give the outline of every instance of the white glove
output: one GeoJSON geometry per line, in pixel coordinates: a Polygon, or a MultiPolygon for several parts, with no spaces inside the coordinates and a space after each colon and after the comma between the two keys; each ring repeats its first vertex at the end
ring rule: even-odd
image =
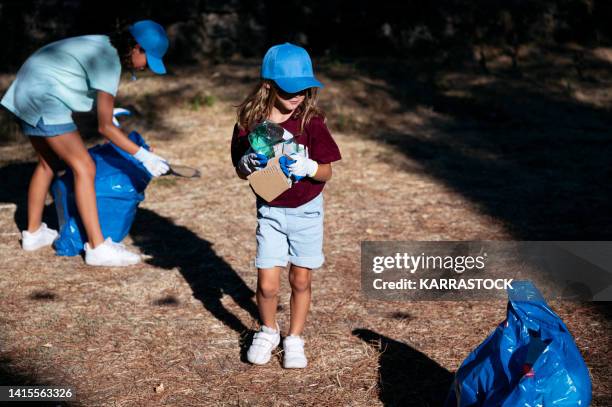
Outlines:
{"type": "Polygon", "coordinates": [[[248,153],[242,156],[237,166],[237,170],[242,174],[246,176],[259,169],[266,166],[268,160],[266,156],[261,154],[252,153],[248,153]]]}
{"type": "Polygon", "coordinates": [[[117,118],[117,117],[124,116],[131,116],[132,112],[128,110],[123,108],[114,108],[113,111],[113,115],[112,120],[113,124],[117,127],[121,127],[121,126],[117,118]]]}
{"type": "Polygon", "coordinates": [[[293,175],[300,177],[306,177],[304,176],[312,177],[315,175],[318,169],[318,164],[317,162],[302,155],[294,153],[290,155],[291,159],[295,160],[295,162],[288,166],[289,169],[293,175]]]}
{"type": "Polygon", "coordinates": [[[166,160],[155,154],[147,150],[140,146],[139,150],[132,156],[142,163],[147,170],[152,176],[157,177],[164,174],[169,171],[169,166],[166,160]]]}

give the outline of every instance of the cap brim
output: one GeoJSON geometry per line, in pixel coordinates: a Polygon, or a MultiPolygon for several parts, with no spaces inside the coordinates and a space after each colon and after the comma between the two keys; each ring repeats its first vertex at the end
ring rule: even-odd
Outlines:
{"type": "Polygon", "coordinates": [[[296,93],[308,88],[315,87],[322,88],[324,85],[313,77],[294,77],[290,78],[280,78],[274,79],[274,82],[284,91],[288,93],[296,93]]]}
{"type": "Polygon", "coordinates": [[[145,54],[147,55],[147,63],[149,67],[154,73],[159,74],[166,74],[166,69],[162,59],[149,54],[145,54]]]}

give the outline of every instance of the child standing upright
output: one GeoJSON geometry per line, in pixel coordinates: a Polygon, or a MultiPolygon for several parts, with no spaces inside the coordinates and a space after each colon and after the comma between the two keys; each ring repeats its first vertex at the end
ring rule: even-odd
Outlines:
{"type": "Polygon", "coordinates": [[[332,175],[332,163],[341,159],[339,150],[325,124],[324,114],[317,106],[318,88],[324,87],[314,76],[311,60],[306,50],[293,44],[286,43],[274,46],[268,50],[262,62],[261,73],[262,80],[238,107],[236,124],[231,145],[232,160],[239,177],[244,178],[265,165],[265,157],[249,151],[248,135],[256,125],[264,121],[276,123],[292,134],[297,143],[303,145],[305,153],[291,154],[292,160],[283,164],[283,171],[295,181],[291,188],[269,203],[257,196],[257,251],[255,263],[258,270],[258,278],[256,296],[262,324],[246,355],[251,363],[260,365],[269,362],[272,351],[280,344],[280,331],[276,318],[281,271],[290,263],[289,280],[291,287],[290,309],[291,313],[288,335],[283,342],[283,367],[288,368],[304,368],[307,364],[302,336],[310,304],[312,270],[321,267],[324,261],[322,248],[323,240],[323,188],[332,175]]]}
{"type": "Polygon", "coordinates": [[[52,244],[59,234],[42,223],[42,215],[46,196],[55,173],[66,164],[73,172],[76,203],[88,240],[84,247],[86,264],[100,266],[126,266],[140,262],[140,256],[108,238],[104,240],[99,221],[94,183],[96,168],[72,119],[72,112],[90,111],[96,102],[99,132],[106,138],[141,162],[153,176],[159,176],[168,170],[168,164],[160,157],[133,143],[113,122],[114,99],[118,88],[122,69],[141,70],[148,66],[156,74],[166,73],[162,59],[168,48],[168,39],[162,26],[150,20],[142,20],[111,35],[88,35],[64,39],[47,45],[35,52],[23,65],[0,103],[16,117],[38,156],[38,164],[31,179],[28,192],[28,227],[22,233],[22,249],[30,251],[52,244]]]}

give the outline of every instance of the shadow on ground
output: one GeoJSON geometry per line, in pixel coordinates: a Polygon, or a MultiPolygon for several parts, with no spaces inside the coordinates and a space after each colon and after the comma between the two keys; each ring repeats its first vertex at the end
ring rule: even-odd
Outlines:
{"type": "MultiPolygon", "coordinates": [[[[502,221],[517,240],[609,240],[612,236],[612,185],[609,181],[612,175],[612,139],[609,135],[612,119],[604,103],[596,101],[598,88],[612,85],[612,79],[598,63],[593,62],[593,76],[600,76],[596,83],[578,78],[571,65],[562,63],[564,54],[545,53],[523,62],[519,76],[500,70],[492,74],[477,73],[475,66],[453,66],[451,62],[432,61],[420,64],[412,61],[368,61],[356,64],[351,68],[355,74],[380,81],[366,86],[366,95],[383,88],[398,104],[381,119],[372,118],[373,125],[355,132],[363,137],[385,143],[421,165],[424,170],[476,204],[482,212],[502,221]],[[433,113],[431,118],[421,116],[425,124],[421,126],[405,126],[393,117],[408,113],[418,114],[418,109],[430,109],[433,113]],[[571,83],[592,94],[594,104],[578,100],[581,93],[571,88],[571,83]]],[[[375,109],[376,101],[355,93],[351,99],[366,108],[375,109]]],[[[351,76],[333,68],[324,69],[327,75],[340,82],[351,76]]]]}
{"type": "Polygon", "coordinates": [[[379,360],[379,397],[385,406],[442,406],[453,379],[453,374],[422,353],[403,343],[392,339],[368,329],[354,329],[352,334],[372,346],[380,353],[379,360]]]}
{"type": "MultiPolygon", "coordinates": [[[[34,171],[36,164],[32,162],[24,163],[13,163],[0,167],[0,179],[3,185],[0,189],[0,203],[11,203],[16,205],[14,218],[17,226],[20,231],[27,228],[27,192],[30,179],[34,171]]],[[[45,206],[43,216],[43,220],[50,227],[57,230],[57,217],[53,203],[45,206]]]]}
{"type": "Polygon", "coordinates": [[[258,319],[258,313],[256,305],[253,301],[254,293],[230,265],[216,254],[210,242],[201,238],[184,226],[177,225],[171,220],[157,214],[149,209],[138,209],[134,224],[130,233],[135,245],[139,246],[144,253],[153,256],[147,262],[153,266],[168,269],[177,268],[193,290],[193,297],[202,302],[203,306],[221,322],[241,335],[249,335],[249,329],[237,316],[223,306],[221,300],[224,295],[228,295],[243,309],[248,312],[253,319],[258,319]]]}
{"type": "MultiPolygon", "coordinates": [[[[243,357],[253,333],[242,321],[223,306],[220,299],[227,294],[254,319],[258,319],[258,311],[253,299],[254,293],[225,261],[216,255],[210,242],[200,238],[187,228],[175,225],[172,221],[146,209],[139,209],[131,233],[135,244],[152,257],[148,263],[166,269],[177,268],[192,288],[194,297],[200,301],[209,312],[227,326],[241,335],[241,348],[243,357]]],[[[0,177],[4,184],[0,191],[0,203],[12,203],[16,206],[14,218],[19,231],[27,228],[27,189],[31,175],[35,167],[35,163],[12,163],[0,168],[0,177]]],[[[45,206],[43,220],[54,229],[58,228],[54,204],[45,206]]],[[[176,304],[176,298],[161,298],[157,305],[163,306],[176,304]]]]}
{"type": "MultiPolygon", "coordinates": [[[[55,384],[43,383],[35,377],[31,375],[18,372],[11,368],[12,360],[5,356],[0,356],[0,386],[56,386],[55,384]]],[[[65,401],[47,401],[31,402],[19,401],[16,405],[30,407],[28,406],[45,407],[57,407],[70,406],[71,404],[65,401]]],[[[10,404],[6,401],[6,405],[10,404]]]]}

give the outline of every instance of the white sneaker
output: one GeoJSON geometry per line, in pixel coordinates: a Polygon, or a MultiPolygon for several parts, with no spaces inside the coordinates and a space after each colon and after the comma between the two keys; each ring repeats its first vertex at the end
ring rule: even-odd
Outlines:
{"type": "Polygon", "coordinates": [[[85,260],[86,264],[94,266],[100,266],[119,267],[133,265],[139,263],[141,260],[141,256],[130,251],[122,244],[113,242],[110,237],[95,248],[91,248],[87,242],[84,246],[85,252],[85,260]]]}
{"type": "Polygon", "coordinates": [[[300,336],[292,335],[286,337],[283,342],[284,357],[283,358],[283,368],[305,368],[307,365],[307,359],[304,353],[304,341],[300,336]]]}
{"type": "Polygon", "coordinates": [[[41,223],[41,225],[36,232],[31,233],[26,230],[22,231],[22,248],[27,251],[33,251],[46,246],[51,245],[55,241],[58,236],[58,232],[52,229],[48,228],[45,223],[41,223]]]}
{"type": "Polygon", "coordinates": [[[247,360],[251,363],[257,365],[262,365],[268,363],[271,357],[271,352],[280,344],[280,333],[277,324],[277,329],[275,330],[266,326],[262,325],[259,331],[255,334],[251,345],[247,353],[247,360]]]}

